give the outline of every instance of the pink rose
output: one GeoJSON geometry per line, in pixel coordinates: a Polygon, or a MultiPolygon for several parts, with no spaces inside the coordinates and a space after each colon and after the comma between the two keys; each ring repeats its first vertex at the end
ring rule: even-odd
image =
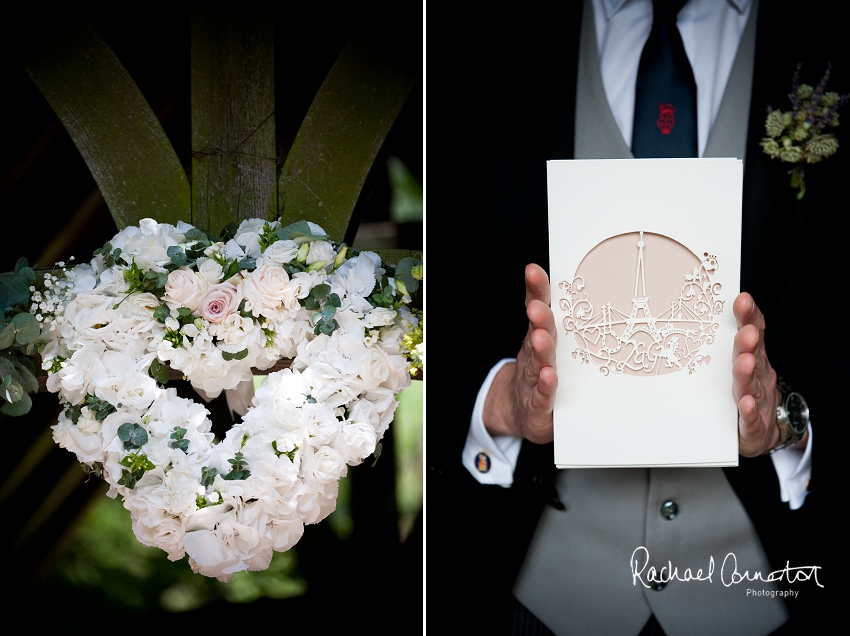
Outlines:
{"type": "Polygon", "coordinates": [[[235,286],[229,282],[225,282],[214,285],[211,285],[201,303],[201,313],[202,317],[213,323],[218,323],[232,313],[237,311],[243,297],[241,288],[235,286]]]}

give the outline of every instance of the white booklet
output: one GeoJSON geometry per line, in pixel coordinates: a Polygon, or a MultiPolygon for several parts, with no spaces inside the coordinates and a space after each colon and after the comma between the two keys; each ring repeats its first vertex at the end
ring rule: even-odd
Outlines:
{"type": "Polygon", "coordinates": [[[731,307],[740,290],[740,258],[743,167],[740,159],[703,159],[555,160],[547,163],[551,299],[557,331],[557,369],[559,380],[554,409],[555,464],[560,468],[611,467],[734,466],[738,464],[737,408],[731,393],[733,340],[738,327],[731,307]]]}

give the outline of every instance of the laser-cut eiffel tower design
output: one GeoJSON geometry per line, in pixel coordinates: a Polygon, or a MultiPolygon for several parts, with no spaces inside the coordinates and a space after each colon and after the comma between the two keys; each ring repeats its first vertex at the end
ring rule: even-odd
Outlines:
{"type": "Polygon", "coordinates": [[[645,244],[643,240],[643,231],[640,231],[640,239],[638,243],[638,258],[635,281],[635,288],[632,311],[626,322],[626,328],[618,338],[622,342],[627,342],[636,331],[643,331],[649,334],[655,343],[661,343],[662,336],[656,327],[656,319],[652,316],[649,306],[649,300],[646,293],[643,249],[645,244]],[[643,318],[638,318],[638,310],[642,310],[643,318]],[[642,294],[638,296],[639,286],[642,294]]]}

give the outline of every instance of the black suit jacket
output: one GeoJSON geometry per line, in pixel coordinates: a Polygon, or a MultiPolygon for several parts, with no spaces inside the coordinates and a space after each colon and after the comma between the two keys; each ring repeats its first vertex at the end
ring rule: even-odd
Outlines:
{"type": "MultiPolygon", "coordinates": [[[[438,276],[437,313],[446,308],[454,336],[429,339],[429,407],[426,462],[427,606],[454,616],[453,622],[488,633],[509,633],[512,600],[510,591],[543,506],[559,497],[569,508],[569,493],[554,493],[552,446],[524,443],[512,488],[478,485],[459,461],[477,391],[492,365],[503,357],[515,357],[526,331],[523,272],[526,263],[536,262],[548,269],[546,159],[573,159],[573,128],[581,1],[571,4],[566,20],[528,5],[486,19],[452,20],[432,28],[433,41],[443,51],[431,71],[430,122],[429,236],[447,247],[446,256],[430,264],[431,277],[438,276]]],[[[850,93],[846,20],[820,14],[817,28],[796,24],[791,15],[764,1],[758,19],[755,68],[744,171],[741,290],[750,291],[767,319],[766,346],[773,367],[808,399],[814,428],[813,476],[805,506],[792,512],[782,500],[770,457],[741,458],[739,467],[724,470],[752,519],[774,567],[818,565],[822,587],[794,582],[799,598],[787,601],[792,615],[789,628],[809,627],[838,613],[844,568],[838,515],[846,504],[844,493],[848,378],[842,309],[845,288],[842,267],[848,239],[850,138],[840,126],[835,131],[842,146],[834,157],[806,169],[807,193],[798,201],[790,186],[789,165],[767,157],[760,148],[768,105],[788,111],[792,77],[797,63],[803,63],[803,81],[815,86],[830,62],[833,66],[827,90],[850,93]]]]}

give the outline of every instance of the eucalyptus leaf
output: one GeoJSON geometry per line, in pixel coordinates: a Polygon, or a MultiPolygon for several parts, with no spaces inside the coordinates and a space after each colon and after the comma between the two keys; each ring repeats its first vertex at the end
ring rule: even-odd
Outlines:
{"type": "Polygon", "coordinates": [[[30,410],[32,406],[32,400],[28,394],[24,393],[18,401],[14,403],[4,402],[0,407],[0,411],[6,415],[11,416],[21,416],[27,414],[30,410]]]}
{"type": "Polygon", "coordinates": [[[36,274],[34,269],[30,267],[22,267],[17,273],[24,278],[30,285],[34,284],[36,280],[36,274]]]}
{"type": "Polygon", "coordinates": [[[3,376],[13,374],[11,375],[17,376],[15,366],[10,358],[5,354],[0,356],[0,372],[3,376]]]}
{"type": "Polygon", "coordinates": [[[315,286],[311,290],[309,296],[319,299],[326,298],[330,292],[331,288],[330,285],[324,283],[315,286]]]}
{"type": "Polygon", "coordinates": [[[29,284],[27,280],[17,272],[5,272],[0,274],[0,309],[5,310],[10,309],[16,306],[22,306],[28,304],[30,299],[29,284]]]}
{"type": "Polygon", "coordinates": [[[18,273],[29,265],[27,257],[20,257],[16,263],[13,269],[14,272],[18,273]]]}
{"type": "Polygon", "coordinates": [[[38,382],[34,374],[16,359],[11,360],[15,366],[17,372],[20,379],[20,382],[25,391],[29,393],[34,393],[38,392],[39,388],[38,382]]]}
{"type": "Polygon", "coordinates": [[[395,279],[398,283],[399,281],[403,283],[406,290],[409,294],[413,294],[418,290],[419,286],[419,280],[410,275],[402,274],[397,273],[395,279]]]}
{"type": "Polygon", "coordinates": [[[27,344],[36,340],[40,334],[41,326],[37,319],[31,314],[25,312],[15,315],[10,324],[14,327],[16,332],[15,339],[18,344],[27,344]]]}
{"type": "Polygon", "coordinates": [[[281,240],[292,240],[298,243],[303,243],[308,241],[321,240],[328,240],[327,234],[313,234],[307,221],[302,219],[282,228],[277,229],[276,233],[281,240]]]}
{"type": "Polygon", "coordinates": [[[12,324],[8,324],[0,333],[0,349],[6,349],[10,347],[14,343],[16,332],[15,328],[12,324]]]}
{"type": "Polygon", "coordinates": [[[31,374],[36,375],[37,371],[36,365],[32,358],[28,356],[32,354],[28,353],[25,356],[17,355],[17,363],[21,365],[27,369],[31,374]]]}

